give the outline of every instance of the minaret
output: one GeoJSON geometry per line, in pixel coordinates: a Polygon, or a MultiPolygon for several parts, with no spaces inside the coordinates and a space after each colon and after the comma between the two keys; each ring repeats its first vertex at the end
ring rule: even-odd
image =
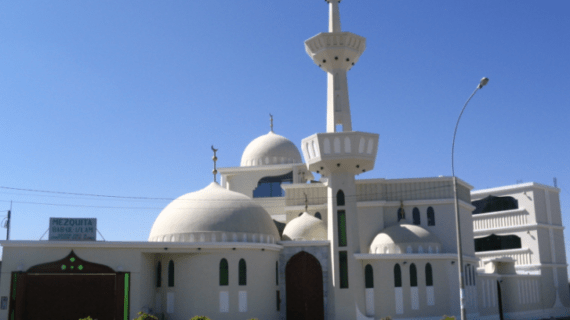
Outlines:
{"type": "Polygon", "coordinates": [[[342,125],[342,131],[352,131],[352,127],[348,92],[347,73],[355,64],[365,49],[366,44],[366,40],[362,37],[349,32],[341,32],[339,5],[340,0],[328,0],[330,9],[329,18],[329,33],[321,33],[305,41],[306,52],[321,69],[327,72],[328,81],[327,92],[327,132],[337,132],[337,125],[342,125]]]}
{"type": "Polygon", "coordinates": [[[339,0],[326,0],[329,4],[329,32],[318,34],[305,42],[306,51],[316,64],[327,73],[328,81],[327,116],[327,132],[315,134],[302,140],[302,149],[308,169],[322,175],[327,188],[328,200],[328,238],[331,252],[331,277],[327,302],[329,319],[355,319],[360,318],[365,309],[364,267],[363,262],[355,259],[354,254],[368,252],[368,248],[361,248],[358,227],[358,217],[355,175],[372,170],[375,162],[379,138],[377,134],[352,131],[351,116],[348,95],[347,72],[358,60],[365,48],[365,38],[348,32],[341,32],[339,9],[339,0]],[[342,132],[337,132],[337,125],[342,125],[342,132]]]}

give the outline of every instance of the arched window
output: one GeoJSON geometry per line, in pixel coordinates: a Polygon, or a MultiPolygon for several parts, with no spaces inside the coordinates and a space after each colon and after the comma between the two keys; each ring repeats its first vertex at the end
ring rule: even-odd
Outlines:
{"type": "Polygon", "coordinates": [[[276,262],[275,271],[275,275],[276,285],[279,285],[279,273],[278,262],[276,262]]]}
{"type": "Polygon", "coordinates": [[[229,283],[229,269],[227,260],[225,258],[220,261],[219,268],[219,285],[222,286],[227,286],[229,283]]]}
{"type": "Polygon", "coordinates": [[[433,275],[432,268],[430,263],[427,263],[425,267],[426,287],[427,286],[433,286],[433,275]]]}
{"type": "Polygon", "coordinates": [[[372,266],[369,264],[367,264],[365,268],[365,288],[372,288],[374,287],[373,272],[372,266]]]}
{"type": "Polygon", "coordinates": [[[398,263],[394,267],[394,281],[395,287],[402,287],[401,269],[398,263]]]}
{"type": "Polygon", "coordinates": [[[161,287],[161,283],[162,277],[161,279],[162,273],[162,271],[161,262],[159,261],[156,268],[156,288],[161,287]]]}
{"type": "Polygon", "coordinates": [[[435,226],[435,216],[434,209],[432,207],[428,207],[427,212],[428,226],[435,226]]]}
{"type": "Polygon", "coordinates": [[[420,212],[418,208],[416,207],[414,207],[413,210],[413,224],[416,225],[420,225],[421,220],[420,219],[420,212]]]}
{"type": "Polygon", "coordinates": [[[246,263],[244,259],[240,259],[239,264],[239,274],[238,272],[239,278],[239,285],[241,286],[245,286],[247,283],[247,276],[246,263]]]}
{"type": "Polygon", "coordinates": [[[345,196],[343,191],[341,190],[340,189],[337,193],[337,206],[344,206],[345,204],[345,196]]]}
{"type": "Polygon", "coordinates": [[[417,287],[417,271],[416,267],[414,263],[413,262],[410,266],[410,286],[413,287],[417,287]]]}
{"type": "Polygon", "coordinates": [[[398,222],[403,219],[405,219],[405,214],[403,208],[399,208],[397,212],[398,222]]]}
{"type": "Polygon", "coordinates": [[[467,286],[471,286],[471,277],[470,266],[468,263],[465,267],[465,278],[466,284],[467,286]]]}
{"type": "Polygon", "coordinates": [[[170,259],[168,266],[168,285],[169,287],[173,287],[174,285],[174,262],[171,260],[170,259]]]}
{"type": "Polygon", "coordinates": [[[320,212],[316,212],[314,216],[317,218],[322,220],[322,217],[320,212]]]}

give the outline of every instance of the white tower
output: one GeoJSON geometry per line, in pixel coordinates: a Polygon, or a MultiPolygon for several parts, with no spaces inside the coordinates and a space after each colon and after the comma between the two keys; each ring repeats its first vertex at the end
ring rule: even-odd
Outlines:
{"type": "Polygon", "coordinates": [[[327,72],[328,80],[327,113],[327,132],[336,132],[336,125],[342,125],[342,131],[352,131],[349,99],[348,94],[347,71],[351,69],[355,64],[365,49],[366,43],[365,38],[349,32],[341,32],[339,8],[338,8],[340,0],[328,0],[330,9],[329,18],[329,33],[321,33],[305,41],[306,52],[320,68],[327,72]]]}
{"type": "MultiPolygon", "coordinates": [[[[352,131],[352,127],[346,73],[358,60],[365,48],[365,38],[348,32],[340,32],[339,0],[327,0],[330,8],[329,25],[329,32],[318,34],[305,42],[306,50],[314,62],[327,72],[328,80],[327,132],[315,134],[302,140],[302,148],[308,169],[320,174],[326,178],[328,201],[328,238],[331,243],[331,280],[328,298],[328,310],[329,318],[342,319],[356,319],[364,308],[364,266],[353,255],[361,252],[359,235],[355,175],[373,169],[378,146],[378,134],[352,131]],[[336,132],[337,125],[342,125],[342,132],[336,132]]],[[[363,248],[366,253],[367,248],[363,248]]]]}

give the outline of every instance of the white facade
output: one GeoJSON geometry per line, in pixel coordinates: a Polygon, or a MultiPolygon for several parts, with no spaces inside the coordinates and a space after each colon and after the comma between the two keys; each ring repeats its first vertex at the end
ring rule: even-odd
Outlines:
{"type": "MultiPolygon", "coordinates": [[[[205,315],[213,319],[381,319],[389,316],[395,319],[441,319],[443,315],[459,315],[460,310],[453,182],[451,177],[355,180],[356,175],[373,169],[378,148],[379,134],[354,131],[351,122],[347,75],[365,49],[365,38],[341,30],[338,0],[328,0],[330,9],[329,30],[305,41],[307,53],[328,76],[327,132],[315,134],[301,141],[301,153],[291,141],[271,131],[253,140],[243,151],[240,167],[220,168],[220,185],[214,182],[203,189],[177,198],[162,211],[150,229],[149,242],[2,241],[3,251],[0,297],[6,298],[6,309],[0,309],[0,319],[27,319],[40,300],[35,295],[56,273],[67,291],[79,290],[75,279],[90,275],[119,277],[120,294],[94,284],[87,289],[115,296],[114,319],[133,319],[140,310],[170,319],[186,320],[197,315],[205,315]],[[321,181],[314,181],[313,172],[321,174],[321,181]]],[[[466,294],[464,301],[469,319],[537,319],[569,315],[570,307],[565,250],[558,189],[533,183],[476,191],[466,182],[458,179],[458,187],[466,294]]],[[[68,295],[72,300],[84,292],[68,295]]],[[[65,294],[56,290],[49,295],[65,294]]]]}

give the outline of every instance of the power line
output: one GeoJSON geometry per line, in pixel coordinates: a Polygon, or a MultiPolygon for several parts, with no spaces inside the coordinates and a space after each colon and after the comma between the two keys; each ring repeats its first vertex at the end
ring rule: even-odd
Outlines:
{"type": "MultiPolygon", "coordinates": [[[[116,206],[107,206],[91,205],[73,204],[53,203],[26,201],[14,201],[14,203],[52,206],[71,207],[99,208],[102,209],[121,209],[144,210],[161,210],[165,207],[138,207],[116,206]]],[[[432,191],[438,189],[447,189],[453,187],[450,185],[445,185],[443,186],[425,188],[420,188],[408,191],[407,190],[391,191],[361,194],[349,196],[345,196],[346,199],[357,199],[364,196],[373,198],[377,196],[381,196],[386,198],[390,197],[392,198],[412,192],[417,193],[417,192],[432,191]]],[[[233,203],[241,201],[251,201],[251,199],[236,199],[232,200],[218,199],[184,199],[162,198],[160,199],[175,201],[183,201],[201,203],[212,202],[225,203],[233,203]]],[[[319,205],[326,204],[328,200],[328,196],[322,197],[308,197],[314,205],[319,205]]],[[[292,198],[276,197],[271,199],[280,200],[286,200],[295,202],[303,200],[304,202],[304,195],[303,198],[299,197],[292,198]]],[[[267,204],[263,207],[272,208],[282,207],[282,205],[274,204],[267,204]]],[[[113,199],[125,199],[124,197],[116,196],[109,196],[113,199]]],[[[131,197],[135,200],[140,200],[145,197],[131,197]]],[[[382,200],[380,199],[372,199],[368,200],[360,200],[363,201],[367,201],[382,200]]],[[[79,194],[67,192],[64,194],[79,194]]],[[[5,200],[0,200],[0,202],[10,202],[5,200]]],[[[157,198],[145,198],[148,199],[159,199],[157,198]]],[[[266,198],[254,198],[257,199],[268,199],[266,198]]],[[[414,199],[418,201],[423,199],[414,199]]],[[[297,204],[289,205],[290,206],[294,206],[297,204]]]]}
{"type": "Polygon", "coordinates": [[[113,195],[103,195],[97,194],[79,193],[69,192],[53,191],[33,189],[17,188],[12,187],[0,186],[0,189],[14,190],[21,191],[34,192],[47,193],[58,194],[73,195],[82,196],[99,197],[114,198],[127,199],[150,200],[174,200],[171,198],[164,198],[142,197],[119,196],[113,195]]]}

